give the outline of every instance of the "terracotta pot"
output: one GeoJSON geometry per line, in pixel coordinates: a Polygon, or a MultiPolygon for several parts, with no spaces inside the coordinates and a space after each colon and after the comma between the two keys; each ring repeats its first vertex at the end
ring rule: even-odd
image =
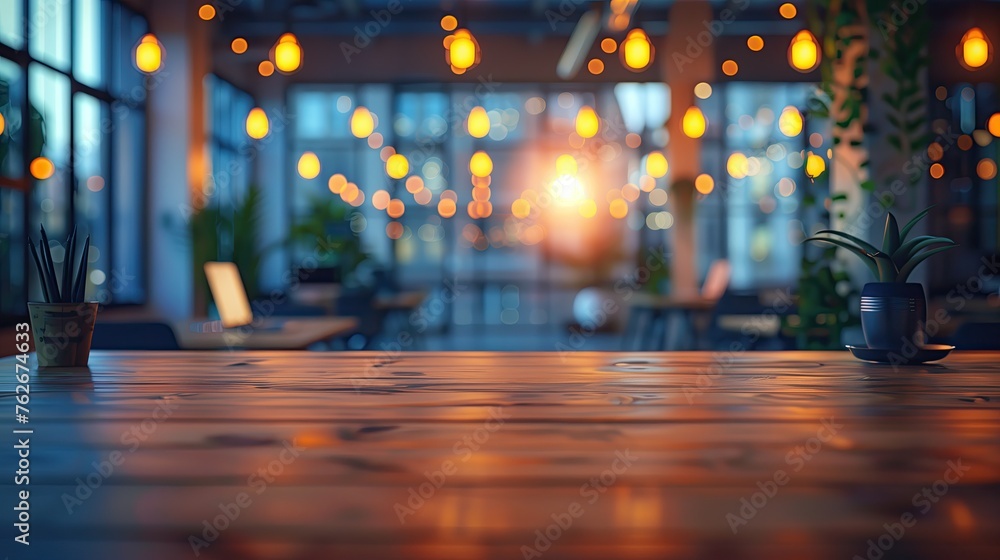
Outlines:
{"type": "Polygon", "coordinates": [[[863,287],[860,306],[862,326],[867,348],[895,350],[910,344],[920,347],[924,344],[923,328],[926,322],[926,300],[921,284],[915,283],[868,283],[863,287]]]}
{"type": "Polygon", "coordinates": [[[98,310],[98,302],[62,303],[36,303],[29,302],[28,306],[38,362],[40,367],[83,367],[88,364],[94,326],[98,310]]]}

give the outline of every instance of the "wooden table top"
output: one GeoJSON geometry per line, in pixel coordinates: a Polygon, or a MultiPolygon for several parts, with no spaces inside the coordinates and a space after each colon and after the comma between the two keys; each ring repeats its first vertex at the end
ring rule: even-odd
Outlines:
{"type": "Polygon", "coordinates": [[[173,327],[180,347],[189,350],[224,350],[233,349],[272,350],[301,350],[317,342],[351,333],[357,328],[358,320],[353,317],[297,317],[285,319],[281,329],[265,329],[243,328],[229,329],[213,332],[195,332],[191,330],[191,321],[177,322],[173,327]]]}
{"type": "MultiPolygon", "coordinates": [[[[939,364],[904,368],[860,363],[845,352],[723,353],[398,353],[388,349],[380,353],[232,352],[93,352],[88,372],[30,372],[30,422],[14,424],[15,376],[0,376],[6,429],[31,428],[31,546],[4,545],[16,558],[255,559],[707,559],[998,558],[1000,544],[1000,352],[956,352],[939,364]],[[891,549],[882,556],[868,549],[881,544],[891,549]]],[[[8,534],[13,515],[15,457],[8,434],[0,464],[6,473],[0,491],[8,534]]],[[[4,358],[2,371],[14,371],[14,358],[4,358]]]]}

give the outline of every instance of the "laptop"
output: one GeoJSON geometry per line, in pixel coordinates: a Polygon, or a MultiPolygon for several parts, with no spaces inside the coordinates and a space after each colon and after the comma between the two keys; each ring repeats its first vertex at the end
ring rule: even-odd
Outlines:
{"type": "Polygon", "coordinates": [[[251,326],[256,330],[281,330],[286,322],[280,319],[266,318],[254,319],[252,308],[237,266],[231,262],[205,262],[204,269],[212,296],[218,310],[223,328],[228,329],[251,326]]]}

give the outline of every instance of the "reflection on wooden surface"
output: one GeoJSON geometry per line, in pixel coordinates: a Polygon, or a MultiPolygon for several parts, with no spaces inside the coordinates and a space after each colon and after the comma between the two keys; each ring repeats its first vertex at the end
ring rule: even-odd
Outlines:
{"type": "MultiPolygon", "coordinates": [[[[957,352],[940,364],[899,369],[857,362],[845,353],[426,353],[420,354],[251,352],[93,353],[88,373],[31,373],[31,493],[32,545],[27,558],[118,558],[156,560],[194,557],[192,545],[202,541],[197,558],[222,559],[539,558],[845,559],[869,557],[870,541],[889,545],[882,558],[1000,558],[1000,353],[957,352]],[[884,535],[896,525],[904,529],[900,538],[884,535]],[[910,527],[899,524],[904,513],[914,516],[910,527]]],[[[14,379],[0,380],[1,397],[13,408],[14,379]]],[[[4,505],[15,503],[10,478],[0,488],[4,505]]],[[[3,464],[13,466],[17,460],[8,447],[3,464]]]]}

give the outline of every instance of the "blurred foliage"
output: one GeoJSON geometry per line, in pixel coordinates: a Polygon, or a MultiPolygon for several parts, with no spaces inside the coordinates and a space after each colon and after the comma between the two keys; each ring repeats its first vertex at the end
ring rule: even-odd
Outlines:
{"type": "Polygon", "coordinates": [[[32,104],[28,103],[28,112],[29,124],[26,132],[22,127],[18,108],[14,107],[10,93],[10,84],[4,80],[0,80],[0,110],[5,118],[5,129],[0,136],[0,175],[4,175],[8,172],[5,165],[13,147],[19,146],[14,140],[19,137],[23,140],[27,138],[27,143],[26,147],[28,159],[33,159],[42,155],[46,141],[46,130],[44,117],[32,104]]]}
{"type": "Polygon", "coordinates": [[[265,254],[278,246],[274,245],[261,248],[259,231],[262,197],[259,187],[251,186],[243,197],[232,205],[208,205],[191,215],[190,228],[196,285],[208,298],[209,291],[203,268],[205,261],[226,261],[236,263],[250,299],[260,294],[260,264],[265,254]]]}
{"type": "Polygon", "coordinates": [[[351,228],[353,208],[337,198],[319,195],[315,195],[309,199],[309,210],[305,215],[298,217],[290,229],[289,242],[305,253],[315,256],[320,267],[340,267],[345,279],[350,280],[360,264],[368,260],[369,256],[362,248],[360,240],[351,228]]]}
{"type": "MultiPolygon", "coordinates": [[[[843,133],[860,122],[865,136],[872,131],[866,119],[869,109],[869,63],[877,63],[881,72],[893,81],[893,91],[881,96],[888,112],[886,117],[892,128],[885,133],[886,140],[904,157],[911,157],[925,149],[928,141],[925,90],[920,80],[927,65],[927,45],[929,41],[929,19],[926,8],[921,4],[914,11],[905,13],[905,21],[899,20],[900,3],[890,0],[814,0],[806,5],[806,16],[811,29],[822,44],[821,82],[807,106],[810,117],[832,120],[834,146],[844,142],[843,133]],[[865,41],[866,56],[857,60],[852,77],[846,84],[834,81],[834,61],[844,61],[846,50],[858,41],[865,41]],[[870,39],[873,35],[882,37],[881,49],[871,48],[870,39]],[[843,105],[834,109],[831,105],[836,93],[842,93],[843,105]]],[[[836,247],[804,248],[798,287],[798,317],[785,319],[784,329],[795,336],[801,348],[840,348],[842,330],[860,324],[855,303],[860,294],[836,257],[836,247]]],[[[831,207],[844,219],[842,208],[848,197],[843,193],[827,196],[829,191],[813,183],[803,198],[802,215],[811,211],[820,222],[829,224],[831,207]]],[[[877,186],[870,175],[858,183],[863,192],[874,192],[877,186]]],[[[852,148],[862,148],[863,141],[852,137],[849,141],[852,148]]],[[[867,152],[859,167],[870,170],[867,152]]],[[[910,185],[919,180],[919,176],[908,176],[910,185]]],[[[828,178],[829,168],[821,179],[828,178]]]]}

